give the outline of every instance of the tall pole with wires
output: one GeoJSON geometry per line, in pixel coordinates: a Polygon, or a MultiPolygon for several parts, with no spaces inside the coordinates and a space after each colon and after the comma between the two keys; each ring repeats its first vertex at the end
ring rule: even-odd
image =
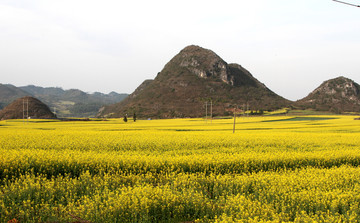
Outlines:
{"type": "Polygon", "coordinates": [[[210,102],[210,118],[212,124],[213,113],[212,115],[212,99],[210,102]]]}
{"type": "Polygon", "coordinates": [[[25,100],[23,97],[23,125],[25,122],[25,100]]]}
{"type": "Polygon", "coordinates": [[[29,101],[27,98],[27,115],[26,113],[27,118],[27,122],[28,124],[29,114],[29,101]]]}
{"type": "Polygon", "coordinates": [[[233,133],[235,133],[235,129],[236,119],[236,107],[234,107],[234,118],[233,129],[233,133]]]}
{"type": "Polygon", "coordinates": [[[205,106],[206,114],[205,119],[207,124],[207,102],[206,100],[205,106]]]}

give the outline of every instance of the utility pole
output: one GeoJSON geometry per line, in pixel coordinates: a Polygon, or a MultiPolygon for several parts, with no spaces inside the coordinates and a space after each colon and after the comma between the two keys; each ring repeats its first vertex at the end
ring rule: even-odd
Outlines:
{"type": "Polygon", "coordinates": [[[206,118],[205,119],[207,124],[207,100],[205,104],[206,110],[206,118]]]}
{"type": "Polygon", "coordinates": [[[211,113],[210,116],[211,124],[212,122],[212,116],[213,118],[212,113],[212,100],[209,102],[211,103],[210,112],[211,113]]]}
{"type": "Polygon", "coordinates": [[[23,99],[23,125],[25,122],[25,99],[23,99]]]}
{"type": "MultiPolygon", "coordinates": [[[[246,111],[250,110],[249,109],[249,104],[247,102],[247,110],[246,111]]],[[[247,111],[247,116],[249,116],[249,113],[247,111]]]]}
{"type": "Polygon", "coordinates": [[[236,107],[234,107],[234,118],[233,129],[233,133],[235,133],[235,129],[236,117],[236,107]]]}
{"type": "Polygon", "coordinates": [[[27,122],[28,124],[29,114],[28,112],[29,104],[28,102],[29,102],[27,98],[27,122]]]}

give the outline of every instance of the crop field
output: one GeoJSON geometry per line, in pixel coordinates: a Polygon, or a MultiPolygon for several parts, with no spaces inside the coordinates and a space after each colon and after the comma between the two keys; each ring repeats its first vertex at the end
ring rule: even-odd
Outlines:
{"type": "Polygon", "coordinates": [[[318,222],[360,222],[360,121],[354,120],[354,116],[267,116],[236,118],[236,132],[233,134],[233,119],[215,119],[211,121],[202,119],[144,120],[123,122],[122,119],[68,122],[49,120],[11,120],[0,122],[0,222],[111,222],[318,222]]]}

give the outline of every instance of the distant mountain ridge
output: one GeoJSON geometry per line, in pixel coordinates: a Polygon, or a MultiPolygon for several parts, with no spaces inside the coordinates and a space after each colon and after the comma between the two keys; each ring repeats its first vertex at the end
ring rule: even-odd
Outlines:
{"type": "Polygon", "coordinates": [[[15,100],[21,97],[28,96],[29,94],[29,93],[21,89],[9,84],[0,84],[0,109],[4,108],[6,106],[15,100]]]}
{"type": "Polygon", "coordinates": [[[18,98],[26,96],[31,96],[37,98],[50,107],[51,110],[56,111],[58,117],[92,117],[96,115],[100,108],[105,105],[119,102],[128,96],[128,94],[121,94],[114,92],[107,94],[97,92],[90,94],[77,89],[64,90],[58,87],[41,87],[32,85],[17,87],[7,84],[6,85],[0,84],[0,109],[3,108],[18,98]]]}
{"type": "Polygon", "coordinates": [[[16,99],[26,96],[32,96],[38,98],[56,112],[58,117],[94,117],[97,113],[97,117],[121,117],[135,113],[140,117],[155,118],[200,117],[210,113],[210,109],[214,116],[219,116],[232,114],[234,108],[253,110],[272,110],[287,107],[298,109],[311,109],[336,113],[360,111],[360,85],[352,80],[342,76],[325,81],[306,97],[295,102],[287,100],[270,90],[247,70],[239,64],[226,62],[212,51],[195,45],[191,45],[183,49],[169,61],[153,80],[145,80],[131,95],[113,92],[106,94],[98,92],[90,94],[77,89],[64,90],[58,87],[45,88],[32,85],[18,87],[8,84],[0,84],[0,110],[16,99]]]}
{"type": "Polygon", "coordinates": [[[114,92],[110,92],[109,94],[99,93],[101,92],[87,93],[77,89],[62,90],[64,89],[57,87],[45,87],[47,88],[31,85],[27,85],[29,86],[18,87],[21,89],[35,96],[45,97],[44,96],[44,95],[61,98],[63,100],[70,100],[76,102],[82,102],[83,99],[88,100],[92,102],[96,102],[100,100],[103,100],[105,104],[114,103],[114,101],[124,100],[123,99],[129,95],[127,94],[121,94],[114,92]]]}
{"type": "Polygon", "coordinates": [[[251,75],[251,73],[241,66],[237,64],[229,64],[212,51],[195,45],[191,45],[183,49],[166,64],[161,72],[159,72],[155,79],[151,81],[146,81],[137,88],[134,93],[122,102],[104,107],[99,114],[99,116],[114,117],[121,117],[126,114],[136,113],[140,116],[161,118],[184,117],[198,117],[204,115],[206,103],[212,103],[212,108],[215,115],[226,115],[235,106],[242,106],[249,104],[252,109],[275,109],[289,105],[291,102],[281,97],[273,92],[251,75]]]}

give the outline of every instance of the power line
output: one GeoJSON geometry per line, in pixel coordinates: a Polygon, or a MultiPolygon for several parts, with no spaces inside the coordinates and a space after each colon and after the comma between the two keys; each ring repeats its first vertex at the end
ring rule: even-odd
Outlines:
{"type": "Polygon", "coordinates": [[[357,5],[345,2],[336,0],[333,0],[333,1],[344,4],[356,7],[360,7],[360,5],[357,5]]]}

